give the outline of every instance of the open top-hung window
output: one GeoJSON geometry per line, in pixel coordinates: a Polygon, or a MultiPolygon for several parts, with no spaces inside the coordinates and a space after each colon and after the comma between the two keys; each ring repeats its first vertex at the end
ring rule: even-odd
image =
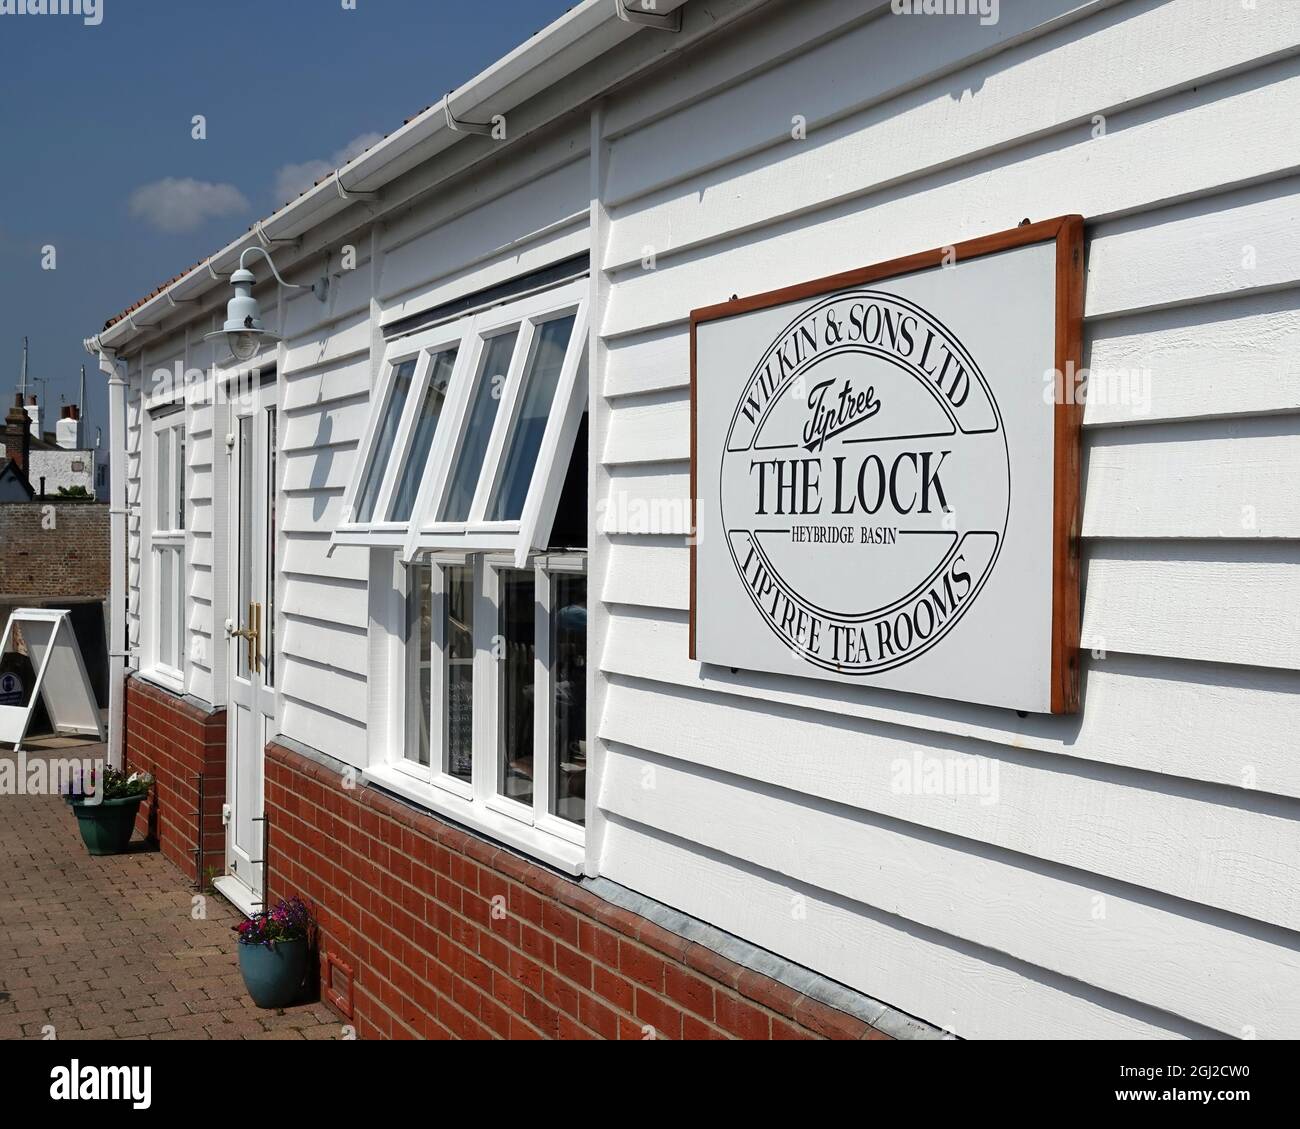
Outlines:
{"type": "Polygon", "coordinates": [[[421,551],[512,552],[521,566],[530,552],[546,547],[586,396],[586,281],[578,281],[390,341],[340,525],[333,536],[337,543],[401,547],[408,561],[421,551]]]}

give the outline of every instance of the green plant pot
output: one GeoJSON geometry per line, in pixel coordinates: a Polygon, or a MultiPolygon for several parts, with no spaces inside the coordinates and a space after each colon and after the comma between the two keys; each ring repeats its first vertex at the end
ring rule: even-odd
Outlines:
{"type": "Polygon", "coordinates": [[[96,806],[79,801],[72,803],[72,809],[77,818],[80,833],[91,855],[112,855],[124,852],[130,842],[139,808],[144,799],[144,795],[104,801],[96,806]]]}
{"type": "Polygon", "coordinates": [[[238,962],[245,985],[256,1006],[265,1009],[276,1009],[288,1007],[296,1001],[303,987],[308,965],[309,948],[307,939],[279,942],[270,945],[237,943],[238,962]]]}

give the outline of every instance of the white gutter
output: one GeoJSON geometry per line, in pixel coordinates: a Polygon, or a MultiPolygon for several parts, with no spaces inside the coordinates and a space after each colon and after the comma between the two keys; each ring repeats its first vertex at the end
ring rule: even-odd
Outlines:
{"type": "MultiPolygon", "coordinates": [[[[94,338],[87,339],[84,346],[92,355],[103,349],[118,353],[161,321],[177,301],[192,301],[225,283],[245,249],[269,242],[295,239],[354,205],[349,192],[371,193],[451,147],[465,135],[448,123],[448,113],[458,121],[479,123],[508,112],[641,31],[641,27],[620,17],[618,0],[584,0],[555,22],[322,182],[185,275],[94,338]]],[[[657,0],[655,11],[665,16],[684,6],[687,0],[657,0]]]]}
{"type": "Polygon", "coordinates": [[[124,762],[124,710],[125,676],[131,665],[126,634],[127,592],[126,425],[127,384],[113,350],[100,347],[94,338],[100,369],[108,376],[109,404],[110,488],[110,582],[109,657],[110,661],[109,702],[108,764],[121,770],[124,762]]]}

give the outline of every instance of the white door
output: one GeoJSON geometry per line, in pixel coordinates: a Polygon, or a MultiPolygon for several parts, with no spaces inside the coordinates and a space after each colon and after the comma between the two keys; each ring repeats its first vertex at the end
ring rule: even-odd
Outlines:
{"type": "Polygon", "coordinates": [[[229,484],[230,617],[227,623],[229,688],[228,692],[227,829],[227,876],[220,888],[248,913],[263,909],[265,843],[263,772],[265,746],[276,731],[274,646],[276,551],[276,469],[278,449],[277,384],[273,373],[252,390],[243,389],[231,404],[232,445],[229,484]]]}

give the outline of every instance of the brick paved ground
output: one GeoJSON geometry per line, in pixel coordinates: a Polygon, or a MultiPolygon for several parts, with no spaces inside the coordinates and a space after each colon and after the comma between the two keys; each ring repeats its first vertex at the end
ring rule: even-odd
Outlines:
{"type": "MultiPolygon", "coordinates": [[[[156,852],[136,843],[132,854],[91,858],[81,841],[74,817],[61,798],[0,795],[0,1039],[43,1038],[49,1025],[62,1039],[335,1039],[344,1036],[340,1020],[321,1002],[277,1012],[255,1009],[244,990],[236,961],[232,927],[240,915],[217,894],[205,898],[203,919],[192,918],[194,891],[176,868],[156,852]]],[[[57,756],[102,757],[102,746],[58,750],[57,756]]]]}

